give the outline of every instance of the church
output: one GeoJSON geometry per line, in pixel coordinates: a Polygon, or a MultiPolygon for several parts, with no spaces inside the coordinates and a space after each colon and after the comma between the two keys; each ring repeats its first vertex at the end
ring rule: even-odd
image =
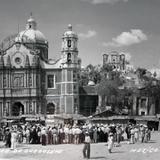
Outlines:
{"type": "Polygon", "coordinates": [[[77,46],[78,42],[78,37],[76,33],[72,30],[72,25],[68,24],[68,29],[63,33],[62,40],[61,57],[55,61],[56,60],[49,59],[48,54],[48,50],[49,44],[47,40],[43,34],[38,29],[37,23],[31,14],[27,21],[25,30],[18,33],[18,34],[9,36],[1,43],[0,50],[0,118],[7,118],[20,117],[18,118],[24,117],[26,118],[32,115],[57,114],[74,114],[78,113],[79,109],[79,85],[78,80],[79,74],[81,67],[81,60],[78,56],[78,50],[77,46]]]}

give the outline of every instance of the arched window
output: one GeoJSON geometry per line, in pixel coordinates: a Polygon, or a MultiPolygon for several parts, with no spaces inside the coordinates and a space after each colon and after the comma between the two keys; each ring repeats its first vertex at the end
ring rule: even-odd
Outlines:
{"type": "Polygon", "coordinates": [[[67,46],[70,47],[71,47],[71,40],[68,40],[67,42],[67,46]]]}
{"type": "Polygon", "coordinates": [[[48,103],[47,106],[47,114],[54,114],[55,112],[55,105],[52,103],[48,103]]]}
{"type": "Polygon", "coordinates": [[[20,102],[15,102],[12,106],[12,111],[11,109],[12,115],[13,116],[19,116],[21,111],[22,113],[20,114],[24,114],[24,105],[20,102]]]}
{"type": "Polygon", "coordinates": [[[67,56],[67,62],[70,63],[71,63],[71,53],[68,53],[67,56]]]}
{"type": "Polygon", "coordinates": [[[48,75],[47,78],[48,84],[48,88],[55,88],[55,75],[48,75]]]}

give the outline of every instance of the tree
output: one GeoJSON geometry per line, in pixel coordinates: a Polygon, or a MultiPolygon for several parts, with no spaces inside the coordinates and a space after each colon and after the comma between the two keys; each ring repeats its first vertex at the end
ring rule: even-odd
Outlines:
{"type": "Polygon", "coordinates": [[[113,69],[113,67],[111,65],[107,64],[106,64],[102,66],[101,69],[101,76],[105,78],[109,78],[110,77],[110,73],[112,73],[113,69]]]}
{"type": "Polygon", "coordinates": [[[101,78],[100,71],[100,66],[93,66],[92,64],[88,64],[90,65],[86,66],[86,68],[81,71],[80,78],[80,85],[82,86],[86,86],[90,80],[94,82],[95,84],[99,83],[101,78]]]}
{"type": "Polygon", "coordinates": [[[81,69],[79,80],[79,85],[82,86],[86,86],[87,85],[89,80],[88,77],[88,73],[84,68],[82,71],[81,69]]]}
{"type": "Polygon", "coordinates": [[[141,67],[137,68],[136,72],[139,78],[142,79],[143,79],[145,75],[147,70],[144,68],[139,68],[141,67]]]}
{"type": "Polygon", "coordinates": [[[109,72],[108,73],[108,69],[107,71],[109,76],[105,77],[107,76],[102,77],[101,81],[100,82],[97,86],[96,88],[97,90],[98,96],[99,94],[102,98],[103,96],[103,104],[102,104],[103,106],[108,105],[112,105],[114,107],[117,103],[116,104],[117,100],[117,99],[119,92],[119,87],[123,85],[123,81],[120,76],[120,73],[118,72],[113,71],[109,72]]]}
{"type": "Polygon", "coordinates": [[[119,91],[117,99],[119,109],[129,109],[127,110],[131,109],[133,102],[134,92],[135,94],[135,89],[131,88],[126,88],[119,90],[119,91]]]}

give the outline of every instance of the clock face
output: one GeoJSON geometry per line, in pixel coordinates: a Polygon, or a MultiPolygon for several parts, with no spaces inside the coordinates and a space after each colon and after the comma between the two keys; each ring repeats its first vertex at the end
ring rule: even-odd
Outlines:
{"type": "Polygon", "coordinates": [[[15,60],[16,64],[21,64],[22,61],[20,57],[16,57],[15,60]]]}

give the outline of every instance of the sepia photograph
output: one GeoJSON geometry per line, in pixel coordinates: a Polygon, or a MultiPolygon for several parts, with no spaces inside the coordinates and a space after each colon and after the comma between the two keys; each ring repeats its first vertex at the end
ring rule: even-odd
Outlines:
{"type": "Polygon", "coordinates": [[[87,159],[98,160],[158,160],[160,156],[160,0],[0,0],[0,160],[83,160],[87,159]]]}

